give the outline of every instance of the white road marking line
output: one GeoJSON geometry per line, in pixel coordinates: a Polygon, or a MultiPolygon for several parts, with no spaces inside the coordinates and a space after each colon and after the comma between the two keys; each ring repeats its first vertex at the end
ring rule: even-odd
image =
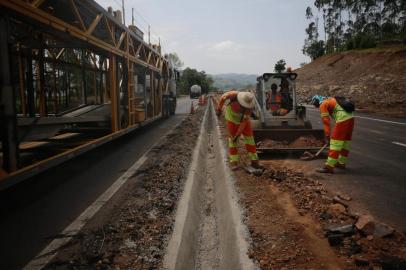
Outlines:
{"type": "Polygon", "coordinates": [[[374,130],[370,129],[369,132],[370,132],[381,135],[385,133],[377,130],[374,130]]]}
{"type": "Polygon", "coordinates": [[[391,142],[394,144],[399,145],[405,147],[406,147],[406,144],[398,142],[391,142]]]}
{"type": "Polygon", "coordinates": [[[406,127],[406,123],[399,122],[386,120],[373,118],[368,117],[356,116],[354,117],[364,119],[375,121],[389,123],[394,124],[405,125],[406,127]]]}
{"type": "MultiPolygon", "coordinates": [[[[67,227],[66,227],[62,233],[62,235],[66,235],[69,237],[65,237],[59,238],[54,240],[47,246],[30,262],[22,270],[34,270],[41,269],[55,257],[59,249],[70,241],[92,217],[96,214],[105,203],[111,199],[111,198],[127,180],[133,176],[138,169],[147,159],[146,155],[149,153],[149,149],[145,154],[138,159],[133,165],[112,184],[108,190],[107,190],[94,201],[82,214],[67,227]]],[[[154,144],[150,149],[156,145],[154,144]]]]}
{"type": "MultiPolygon", "coordinates": [[[[375,121],[389,123],[394,124],[405,125],[406,127],[406,123],[399,122],[387,120],[380,119],[368,117],[360,116],[356,115],[355,118],[359,118],[364,119],[375,121]]],[[[306,107],[308,109],[312,111],[318,111],[318,110],[314,108],[306,107]]]]}

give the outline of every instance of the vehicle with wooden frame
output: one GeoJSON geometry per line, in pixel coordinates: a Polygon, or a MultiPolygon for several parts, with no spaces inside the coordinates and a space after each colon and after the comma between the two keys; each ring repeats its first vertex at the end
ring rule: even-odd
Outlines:
{"type": "Polygon", "coordinates": [[[0,117],[1,121],[0,190],[8,187],[31,176],[123,135],[160,118],[174,114],[176,107],[176,79],[178,74],[166,57],[161,54],[161,47],[144,42],[142,32],[134,26],[127,27],[122,24],[120,11],[106,10],[92,0],[0,0],[0,117]]]}

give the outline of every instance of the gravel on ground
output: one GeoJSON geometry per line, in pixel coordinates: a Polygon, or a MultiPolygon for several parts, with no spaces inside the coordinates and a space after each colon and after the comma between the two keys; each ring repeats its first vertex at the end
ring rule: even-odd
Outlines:
{"type": "Polygon", "coordinates": [[[161,269],[166,246],[173,229],[174,219],[177,203],[183,189],[183,185],[186,177],[193,149],[197,140],[204,111],[201,106],[194,115],[189,115],[183,122],[167,135],[149,153],[146,161],[141,167],[112,199],[85,227],[69,244],[61,249],[53,261],[45,269],[161,269]]]}

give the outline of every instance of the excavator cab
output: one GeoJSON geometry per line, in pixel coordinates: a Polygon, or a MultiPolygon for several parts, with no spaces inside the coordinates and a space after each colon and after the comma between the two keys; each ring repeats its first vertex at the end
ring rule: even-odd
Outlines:
{"type": "Polygon", "coordinates": [[[324,134],[323,130],[312,129],[312,125],[306,118],[306,108],[298,103],[297,98],[295,81],[298,75],[292,72],[284,73],[265,73],[257,78],[255,108],[254,110],[255,120],[251,120],[254,131],[254,136],[257,143],[257,148],[259,152],[293,152],[316,151],[323,146],[324,134]]]}

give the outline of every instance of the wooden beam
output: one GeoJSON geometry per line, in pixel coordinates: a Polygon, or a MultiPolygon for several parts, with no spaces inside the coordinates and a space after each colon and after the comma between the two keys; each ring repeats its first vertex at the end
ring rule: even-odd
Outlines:
{"type": "Polygon", "coordinates": [[[56,57],[56,61],[57,60],[61,57],[65,50],[65,48],[62,48],[58,53],[56,57]]]}
{"type": "Polygon", "coordinates": [[[119,39],[118,43],[116,44],[116,48],[117,48],[119,49],[126,35],[126,32],[122,32],[119,39]]]}
{"type": "Polygon", "coordinates": [[[119,102],[117,88],[117,77],[116,79],[117,72],[116,67],[117,65],[116,60],[116,56],[112,54],[111,55],[109,61],[109,77],[110,89],[111,113],[111,124],[112,132],[115,132],[119,130],[119,112],[118,114],[119,102]]]}
{"type": "MultiPolygon", "coordinates": [[[[41,23],[60,32],[68,33],[73,38],[88,42],[90,45],[95,46],[107,52],[110,52],[120,57],[127,57],[126,53],[122,50],[118,49],[107,41],[88,34],[84,31],[77,27],[73,26],[68,22],[66,22],[40,9],[34,7],[28,2],[21,0],[1,0],[0,5],[18,13],[23,16],[41,23]]],[[[150,69],[159,72],[154,66],[149,64],[144,60],[130,55],[128,59],[133,62],[150,69]]],[[[114,44],[115,44],[113,33],[105,15],[103,17],[106,23],[106,27],[109,29],[108,33],[114,44]]],[[[145,51],[144,46],[147,46],[143,43],[140,43],[144,45],[139,47],[145,51]]],[[[111,21],[112,25],[116,22],[111,21]]]]}
{"type": "Polygon", "coordinates": [[[139,44],[141,45],[139,45],[135,54],[135,57],[138,57],[139,54],[142,46],[142,43],[139,44]]]}
{"type": "Polygon", "coordinates": [[[114,46],[115,46],[116,42],[115,43],[115,38],[113,34],[113,32],[111,28],[107,19],[107,17],[103,16],[107,29],[109,33],[110,38],[114,46]]]}
{"type": "Polygon", "coordinates": [[[92,22],[86,32],[86,33],[90,35],[94,30],[102,18],[103,16],[103,14],[98,14],[94,20],[92,22]]]}
{"type": "Polygon", "coordinates": [[[74,0],[70,0],[70,4],[76,18],[78,20],[81,27],[83,31],[86,31],[86,28],[84,23],[77,8],[75,3],[74,0]]]}
{"type": "Polygon", "coordinates": [[[32,2],[32,6],[36,7],[36,8],[40,6],[45,0],[36,0],[32,2]]]}

